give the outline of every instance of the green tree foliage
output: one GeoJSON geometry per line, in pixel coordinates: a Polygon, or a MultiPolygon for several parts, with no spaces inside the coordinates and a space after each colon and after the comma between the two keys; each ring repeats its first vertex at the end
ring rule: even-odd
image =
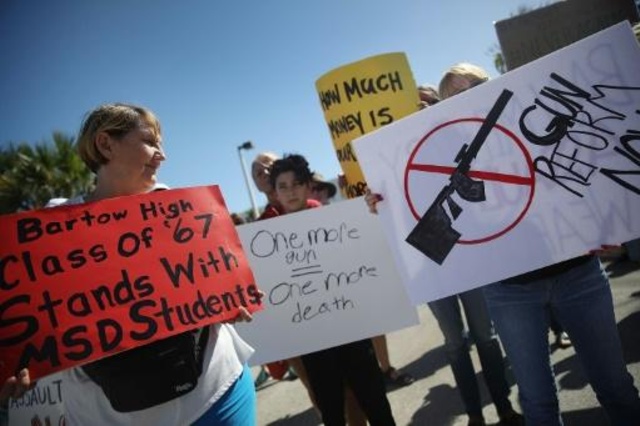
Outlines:
{"type": "Polygon", "coordinates": [[[73,139],[58,132],[53,132],[53,143],[42,143],[34,145],[26,143],[10,144],[6,147],[0,147],[0,213],[2,214],[39,208],[43,207],[51,198],[60,197],[73,197],[90,191],[93,186],[93,175],[81,160],[73,145],[73,139]]]}
{"type": "Polygon", "coordinates": [[[507,71],[505,62],[504,61],[504,57],[502,53],[501,49],[498,43],[495,43],[489,50],[489,54],[493,57],[493,61],[495,69],[501,74],[503,74],[507,71]]]}

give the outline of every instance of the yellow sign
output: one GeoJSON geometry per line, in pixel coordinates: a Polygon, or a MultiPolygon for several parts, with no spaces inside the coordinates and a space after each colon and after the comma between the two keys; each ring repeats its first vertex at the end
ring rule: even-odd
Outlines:
{"type": "Polygon", "coordinates": [[[350,143],[356,138],[417,111],[419,100],[416,86],[405,53],[390,53],[370,57],[335,69],[327,73],[316,81],[316,87],[327,124],[348,186],[343,190],[348,198],[353,198],[364,194],[367,185],[350,143]]]}

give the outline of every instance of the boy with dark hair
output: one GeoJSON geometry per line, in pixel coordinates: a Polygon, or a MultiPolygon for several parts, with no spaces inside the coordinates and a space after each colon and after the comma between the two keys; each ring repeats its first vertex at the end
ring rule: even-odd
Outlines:
{"type": "Polygon", "coordinates": [[[309,208],[320,207],[321,203],[311,199],[311,184],[314,174],[310,171],[307,160],[303,156],[295,154],[287,155],[282,159],[277,160],[271,165],[269,178],[275,193],[276,198],[282,208],[284,214],[296,212],[309,208]]]}

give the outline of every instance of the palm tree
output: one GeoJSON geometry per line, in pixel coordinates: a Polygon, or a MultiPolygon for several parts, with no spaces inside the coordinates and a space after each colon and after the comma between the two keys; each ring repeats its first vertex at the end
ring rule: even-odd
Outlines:
{"type": "Polygon", "coordinates": [[[93,184],[93,178],[91,173],[79,157],[73,146],[73,139],[59,132],[53,132],[53,144],[41,143],[34,146],[24,142],[16,145],[10,143],[7,148],[0,148],[0,213],[9,213],[43,207],[53,197],[72,197],[90,191],[93,184]]]}

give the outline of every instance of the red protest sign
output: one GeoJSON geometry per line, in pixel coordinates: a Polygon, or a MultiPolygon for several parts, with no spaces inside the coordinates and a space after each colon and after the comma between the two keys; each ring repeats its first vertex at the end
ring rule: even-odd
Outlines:
{"type": "Polygon", "coordinates": [[[29,367],[32,379],[195,328],[236,317],[240,306],[246,306],[251,313],[261,308],[260,295],[218,187],[210,186],[157,192],[136,196],[109,199],[94,203],[65,206],[4,216],[0,218],[0,380],[4,380],[23,367],[29,367]]]}

